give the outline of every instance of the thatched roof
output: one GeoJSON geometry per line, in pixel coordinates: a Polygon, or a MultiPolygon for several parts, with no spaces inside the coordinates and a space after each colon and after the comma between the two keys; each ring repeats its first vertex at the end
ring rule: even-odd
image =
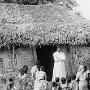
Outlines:
{"type": "Polygon", "coordinates": [[[86,43],[86,39],[90,32],[90,23],[85,20],[74,14],[72,11],[66,10],[66,8],[62,6],[57,6],[53,4],[49,5],[32,5],[28,6],[13,4],[0,4],[0,45],[7,45],[11,43],[17,44],[19,43],[32,45],[49,44],[54,44],[58,43],[58,44],[62,43],[63,44],[67,43],[72,44],[81,44],[86,43]]]}

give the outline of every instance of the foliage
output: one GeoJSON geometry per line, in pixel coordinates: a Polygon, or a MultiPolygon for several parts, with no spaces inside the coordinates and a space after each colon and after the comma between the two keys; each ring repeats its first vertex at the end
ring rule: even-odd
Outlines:
{"type": "Polygon", "coordinates": [[[34,86],[34,79],[30,76],[32,75],[27,75],[27,77],[25,79],[21,80],[18,79],[18,72],[10,72],[3,74],[6,75],[1,78],[0,79],[0,86],[1,90],[7,90],[4,88],[7,88],[9,84],[9,78],[12,77],[14,78],[14,84],[16,88],[15,90],[33,90],[34,86]]]}
{"type": "Polygon", "coordinates": [[[70,10],[66,10],[66,8],[62,6],[58,6],[53,4],[49,5],[42,5],[34,6],[36,5],[28,6],[13,4],[0,4],[0,43],[1,47],[3,45],[15,44],[15,45],[20,43],[26,45],[34,45],[57,44],[57,43],[60,44],[60,43],[64,44],[68,43],[73,45],[78,44],[82,44],[86,43],[87,38],[89,38],[90,32],[90,25],[89,21],[86,20],[76,15],[71,11],[70,10]]]}
{"type": "Polygon", "coordinates": [[[77,2],[76,4],[75,0],[0,0],[0,2],[9,3],[15,3],[28,5],[32,5],[45,4],[49,2],[56,3],[54,2],[59,2],[57,3],[61,2],[69,8],[71,9],[72,8],[75,6],[77,6],[77,2]]]}

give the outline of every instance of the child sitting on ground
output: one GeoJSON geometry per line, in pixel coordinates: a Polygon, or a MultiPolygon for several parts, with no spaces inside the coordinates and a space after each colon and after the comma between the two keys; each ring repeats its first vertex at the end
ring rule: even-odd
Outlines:
{"type": "Polygon", "coordinates": [[[59,90],[60,88],[59,77],[56,77],[55,80],[55,82],[52,82],[52,90],[59,90]]]}
{"type": "Polygon", "coordinates": [[[12,76],[9,80],[9,83],[7,87],[7,90],[16,90],[15,81],[14,83],[14,78],[12,76]]]}
{"type": "Polygon", "coordinates": [[[72,90],[71,78],[72,77],[68,77],[67,80],[67,90],[72,90]]]}
{"type": "Polygon", "coordinates": [[[76,75],[73,74],[71,77],[71,86],[72,90],[76,90],[76,84],[77,86],[76,82],[75,78],[76,80],[76,75]]]}
{"type": "Polygon", "coordinates": [[[63,76],[61,79],[61,85],[60,83],[61,90],[67,90],[67,85],[66,80],[63,76]]]}

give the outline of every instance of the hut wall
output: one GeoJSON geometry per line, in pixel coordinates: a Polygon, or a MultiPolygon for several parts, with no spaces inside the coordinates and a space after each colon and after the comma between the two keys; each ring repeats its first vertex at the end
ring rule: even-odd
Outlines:
{"type": "Polygon", "coordinates": [[[66,70],[66,72],[69,76],[72,72],[71,66],[72,68],[71,61],[70,52],[67,51],[69,50],[65,47],[62,47],[62,50],[60,51],[64,52],[66,56],[64,57],[66,57],[65,64],[66,70]]]}
{"type": "Polygon", "coordinates": [[[77,69],[78,71],[78,66],[81,64],[87,65],[89,70],[90,70],[90,47],[84,47],[80,46],[78,47],[74,47],[71,49],[72,53],[72,65],[73,73],[76,73],[77,69]]]}
{"type": "Polygon", "coordinates": [[[2,70],[5,70],[10,68],[11,64],[11,54],[9,50],[3,50],[5,51],[0,50],[0,72],[1,74],[2,70]],[[3,63],[3,68],[2,66],[3,63]],[[1,62],[2,61],[4,62],[1,62]]]}
{"type": "MultiPolygon", "coordinates": [[[[26,65],[30,68],[29,71],[34,64],[35,64],[34,61],[34,54],[32,53],[34,53],[32,48],[28,47],[20,47],[16,49],[15,50],[15,59],[13,63],[16,68],[19,69],[23,67],[25,65],[26,65]]],[[[2,71],[6,71],[9,70],[9,72],[12,68],[12,65],[11,61],[12,59],[12,55],[11,51],[7,50],[0,50],[0,69],[0,73],[2,73],[2,71]],[[2,66],[2,62],[1,61],[3,61],[3,69],[2,66]]]]}
{"type": "Polygon", "coordinates": [[[34,58],[33,49],[29,47],[20,47],[15,50],[15,54],[16,62],[18,69],[22,68],[25,64],[26,65],[31,69],[31,67],[35,64],[34,61],[35,61],[34,58]]]}

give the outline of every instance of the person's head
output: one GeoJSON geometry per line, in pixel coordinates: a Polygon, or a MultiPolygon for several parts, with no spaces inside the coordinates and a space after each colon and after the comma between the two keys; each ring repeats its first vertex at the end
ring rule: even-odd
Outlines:
{"type": "Polygon", "coordinates": [[[87,66],[84,66],[84,72],[87,71],[87,66]]]}
{"type": "Polygon", "coordinates": [[[24,75],[24,72],[22,67],[19,71],[21,75],[24,75]]]}
{"type": "Polygon", "coordinates": [[[62,84],[65,84],[66,80],[63,76],[61,79],[62,84]]]}
{"type": "Polygon", "coordinates": [[[52,85],[53,87],[57,87],[57,83],[56,82],[52,82],[52,85]]]}
{"type": "Polygon", "coordinates": [[[40,71],[40,66],[37,66],[38,71],[40,71]]]}
{"type": "Polygon", "coordinates": [[[9,79],[9,82],[13,82],[14,80],[13,76],[12,78],[11,76],[9,79]]]}
{"type": "Polygon", "coordinates": [[[61,49],[60,46],[57,46],[57,50],[59,53],[61,49]]]}
{"type": "Polygon", "coordinates": [[[23,67],[23,71],[26,75],[27,74],[28,68],[27,64],[26,66],[25,64],[23,67]]]}
{"type": "Polygon", "coordinates": [[[84,66],[82,65],[80,65],[79,68],[78,72],[79,71],[83,71],[84,70],[84,66]]]}
{"type": "Polygon", "coordinates": [[[59,82],[59,77],[56,77],[55,80],[57,82],[59,82]]]}
{"type": "Polygon", "coordinates": [[[40,69],[40,71],[44,71],[44,66],[41,66],[40,69]]]}
{"type": "Polygon", "coordinates": [[[74,73],[71,77],[72,80],[75,80],[76,79],[76,75],[74,73]]]}
{"type": "Polygon", "coordinates": [[[67,79],[67,83],[71,83],[71,78],[69,76],[67,79]]]}
{"type": "Polygon", "coordinates": [[[36,64],[36,66],[40,66],[40,61],[37,61],[36,64]]]}

